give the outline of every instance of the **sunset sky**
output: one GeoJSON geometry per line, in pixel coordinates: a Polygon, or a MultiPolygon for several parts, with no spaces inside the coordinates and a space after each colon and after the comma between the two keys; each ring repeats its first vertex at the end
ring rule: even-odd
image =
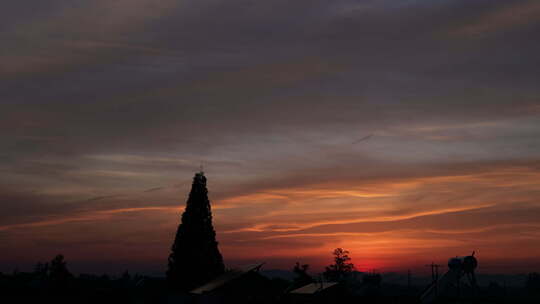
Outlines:
{"type": "Polygon", "coordinates": [[[331,262],[334,247],[348,249],[358,270],[397,271],[422,268],[433,261],[444,264],[448,258],[476,251],[482,273],[519,273],[540,269],[540,1],[486,0],[76,0],[6,0],[0,6],[0,271],[29,270],[35,262],[49,260],[58,253],[64,254],[73,272],[119,272],[123,270],[162,273],[195,172],[204,164],[220,249],[229,268],[261,260],[267,269],[290,269],[296,261],[311,264],[315,272],[331,262]]]}

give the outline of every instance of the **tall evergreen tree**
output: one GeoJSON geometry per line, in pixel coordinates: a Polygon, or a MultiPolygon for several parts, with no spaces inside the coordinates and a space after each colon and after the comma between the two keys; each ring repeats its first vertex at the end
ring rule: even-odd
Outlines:
{"type": "Polygon", "coordinates": [[[178,228],[168,261],[168,266],[167,277],[173,288],[181,290],[188,291],[209,281],[224,272],[224,265],[222,256],[218,248],[218,244],[212,222],[212,217],[210,203],[207,193],[206,182],[206,178],[202,171],[195,175],[184,213],[182,214],[181,223],[178,228]]]}

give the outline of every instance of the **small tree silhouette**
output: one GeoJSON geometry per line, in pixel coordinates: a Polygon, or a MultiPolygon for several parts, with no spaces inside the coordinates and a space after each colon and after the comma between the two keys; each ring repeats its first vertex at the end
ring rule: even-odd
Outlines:
{"type": "Polygon", "coordinates": [[[349,256],[349,251],[345,250],[341,248],[337,248],[333,251],[334,259],[334,264],[327,266],[325,271],[323,274],[326,279],[332,281],[340,281],[344,279],[349,275],[350,275],[355,268],[354,264],[350,263],[351,258],[349,256]]]}
{"type": "Polygon", "coordinates": [[[131,280],[131,276],[128,270],[125,270],[122,274],[120,279],[124,281],[129,281],[131,280]]]}
{"type": "Polygon", "coordinates": [[[309,266],[308,264],[302,264],[302,265],[298,262],[296,262],[295,267],[294,265],[293,271],[296,275],[293,282],[294,287],[300,287],[308,284],[313,282],[313,278],[307,273],[309,266]]]}
{"type": "Polygon", "coordinates": [[[59,254],[51,260],[49,270],[49,277],[53,284],[58,286],[66,284],[73,276],[72,275],[67,268],[67,264],[65,260],[63,255],[59,254]]]}

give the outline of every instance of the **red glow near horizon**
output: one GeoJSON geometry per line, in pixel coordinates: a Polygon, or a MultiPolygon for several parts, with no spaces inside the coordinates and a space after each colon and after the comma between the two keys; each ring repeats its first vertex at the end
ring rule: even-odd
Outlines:
{"type": "MultiPolygon", "coordinates": [[[[493,171],[434,177],[364,181],[360,183],[329,183],[294,188],[265,190],[222,199],[212,199],[212,179],[209,180],[210,197],[214,207],[214,222],[220,247],[225,257],[233,261],[266,261],[275,267],[288,268],[296,261],[311,264],[313,269],[321,270],[332,261],[332,250],[338,247],[348,250],[357,269],[363,271],[403,271],[435,260],[443,264],[452,256],[469,254],[474,249],[485,260],[501,260],[510,255],[517,261],[535,260],[540,252],[539,243],[531,242],[540,232],[540,226],[536,221],[536,210],[517,208],[516,199],[523,201],[535,198],[526,193],[540,188],[540,174],[525,167],[511,167],[493,171]],[[447,204],[433,204],[442,199],[455,201],[450,208],[447,204]],[[494,186],[501,190],[495,198],[491,193],[494,186]],[[425,204],[413,198],[419,195],[425,196],[425,204]],[[455,193],[460,199],[451,198],[455,193]],[[462,193],[474,193],[467,197],[462,193]],[[401,209],[395,208],[397,201],[401,209]],[[521,222],[514,222],[517,216],[521,222]]],[[[81,247],[68,246],[62,251],[73,260],[91,258],[102,252],[108,255],[132,261],[163,258],[167,256],[173,232],[178,224],[182,207],[145,205],[140,207],[121,208],[82,213],[60,218],[51,218],[25,224],[17,224],[0,227],[8,236],[12,235],[20,248],[31,247],[35,241],[65,244],[85,242],[81,247]],[[107,240],[123,239],[122,245],[107,240]]],[[[43,260],[56,253],[57,247],[43,247],[36,251],[44,255],[35,259],[43,260]]],[[[137,200],[145,200],[144,195],[139,194],[137,200]]]]}

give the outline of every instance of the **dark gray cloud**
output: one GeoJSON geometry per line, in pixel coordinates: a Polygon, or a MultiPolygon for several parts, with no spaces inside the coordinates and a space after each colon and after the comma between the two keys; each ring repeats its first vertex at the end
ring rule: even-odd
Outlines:
{"type": "MultiPolygon", "coordinates": [[[[7,211],[0,216],[0,225],[12,225],[82,216],[114,209],[178,206],[189,187],[191,174],[202,162],[215,183],[211,191],[218,211],[228,219],[217,223],[228,230],[250,227],[253,223],[243,217],[271,210],[273,204],[265,201],[246,208],[245,213],[227,209],[228,199],[270,191],[352,180],[359,182],[471,174],[527,167],[537,171],[539,123],[540,41],[533,38],[540,28],[540,6],[534,1],[477,1],[455,0],[433,1],[351,0],[329,1],[174,0],[52,1],[7,1],[0,5],[0,205],[7,211]]],[[[444,200],[438,204],[427,201],[437,189],[404,196],[422,207],[453,203],[444,200]]],[[[414,206],[396,203],[395,215],[409,213],[414,206]]],[[[275,223],[274,229],[288,227],[286,223],[275,223]]],[[[322,242],[310,240],[305,242],[314,246],[322,242]]]]}

